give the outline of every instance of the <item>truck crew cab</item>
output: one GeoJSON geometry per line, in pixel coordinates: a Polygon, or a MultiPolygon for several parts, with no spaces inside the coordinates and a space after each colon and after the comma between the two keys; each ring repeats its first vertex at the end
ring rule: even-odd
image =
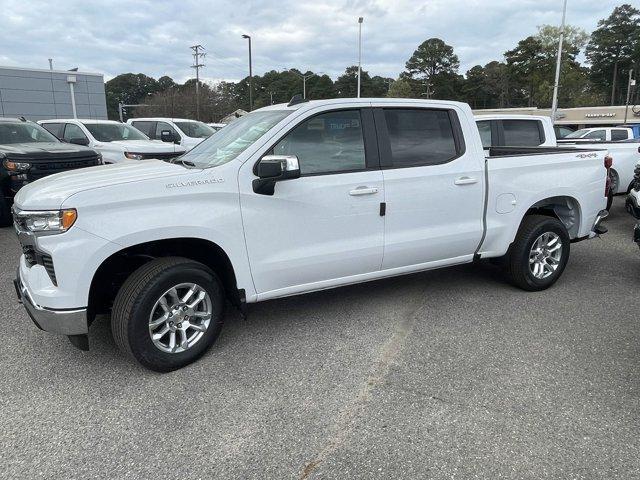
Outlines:
{"type": "Polygon", "coordinates": [[[448,101],[397,99],[337,99],[306,102],[296,98],[289,103],[254,110],[208,138],[174,162],[150,161],[104,166],[69,174],[53,176],[24,189],[16,196],[15,223],[21,243],[52,258],[51,272],[21,257],[15,286],[30,316],[44,330],[69,336],[75,344],[87,349],[89,327],[97,313],[111,313],[112,332],[119,348],[146,367],[159,371],[171,371],[195,361],[213,344],[221,330],[226,298],[241,308],[244,304],[488,258],[504,258],[507,276],[516,286],[529,291],[545,290],[558,280],[568,261],[571,242],[590,238],[603,231],[598,224],[604,215],[606,178],[605,151],[555,147],[491,148],[486,156],[472,112],[467,104],[448,101]]]}

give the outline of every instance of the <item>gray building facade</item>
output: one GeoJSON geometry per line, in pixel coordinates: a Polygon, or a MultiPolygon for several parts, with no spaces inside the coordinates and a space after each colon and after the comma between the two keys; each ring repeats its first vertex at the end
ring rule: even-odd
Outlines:
{"type": "Polygon", "coordinates": [[[0,67],[0,117],[24,117],[33,121],[58,118],[74,118],[107,119],[107,114],[104,79],[102,74],[67,71],[10,67],[0,67]]]}

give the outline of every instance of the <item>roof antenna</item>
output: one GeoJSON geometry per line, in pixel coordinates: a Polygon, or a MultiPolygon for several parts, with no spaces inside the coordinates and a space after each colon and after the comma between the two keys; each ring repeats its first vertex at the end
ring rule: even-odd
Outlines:
{"type": "Polygon", "coordinates": [[[302,103],[308,102],[309,100],[303,98],[302,94],[297,94],[292,97],[292,98],[288,104],[289,107],[302,103]]]}

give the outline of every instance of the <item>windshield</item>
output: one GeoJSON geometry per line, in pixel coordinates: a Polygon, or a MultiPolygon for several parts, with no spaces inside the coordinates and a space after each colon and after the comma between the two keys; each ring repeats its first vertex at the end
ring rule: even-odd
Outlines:
{"type": "Polygon", "coordinates": [[[138,130],[130,125],[117,123],[82,123],[84,125],[95,139],[102,142],[107,142],[127,140],[148,140],[148,137],[138,130]]]}
{"type": "Polygon", "coordinates": [[[245,115],[202,142],[181,157],[180,160],[191,163],[199,168],[204,168],[222,165],[234,159],[266,133],[271,128],[293,111],[291,110],[271,110],[269,111],[255,112],[245,115]]]}
{"type": "Polygon", "coordinates": [[[589,133],[590,129],[580,129],[569,134],[564,137],[565,138],[580,138],[586,134],[589,133]]]}
{"type": "Polygon", "coordinates": [[[42,127],[36,124],[28,123],[10,123],[0,122],[0,144],[34,143],[59,143],[59,140],[42,127]]]}
{"type": "Polygon", "coordinates": [[[212,135],[215,131],[210,127],[202,122],[192,121],[184,122],[186,121],[174,121],[175,125],[186,135],[193,138],[207,138],[212,135]]]}

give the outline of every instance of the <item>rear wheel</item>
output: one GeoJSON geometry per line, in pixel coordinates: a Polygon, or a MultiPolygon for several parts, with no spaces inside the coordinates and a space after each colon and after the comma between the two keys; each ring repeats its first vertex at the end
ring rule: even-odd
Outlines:
{"type": "Polygon", "coordinates": [[[190,364],[204,354],[216,340],[222,327],[225,299],[222,286],[217,276],[207,267],[197,262],[182,258],[172,257],[154,260],[142,266],[129,277],[119,291],[114,303],[111,321],[113,336],[119,348],[147,368],[162,372],[172,371],[190,364]]]}
{"type": "Polygon", "coordinates": [[[562,273],[567,263],[570,251],[570,240],[565,226],[556,218],[540,215],[533,215],[525,217],[519,229],[515,240],[510,249],[507,264],[507,274],[512,283],[525,290],[536,291],[546,289],[555,283],[562,273]]]}

